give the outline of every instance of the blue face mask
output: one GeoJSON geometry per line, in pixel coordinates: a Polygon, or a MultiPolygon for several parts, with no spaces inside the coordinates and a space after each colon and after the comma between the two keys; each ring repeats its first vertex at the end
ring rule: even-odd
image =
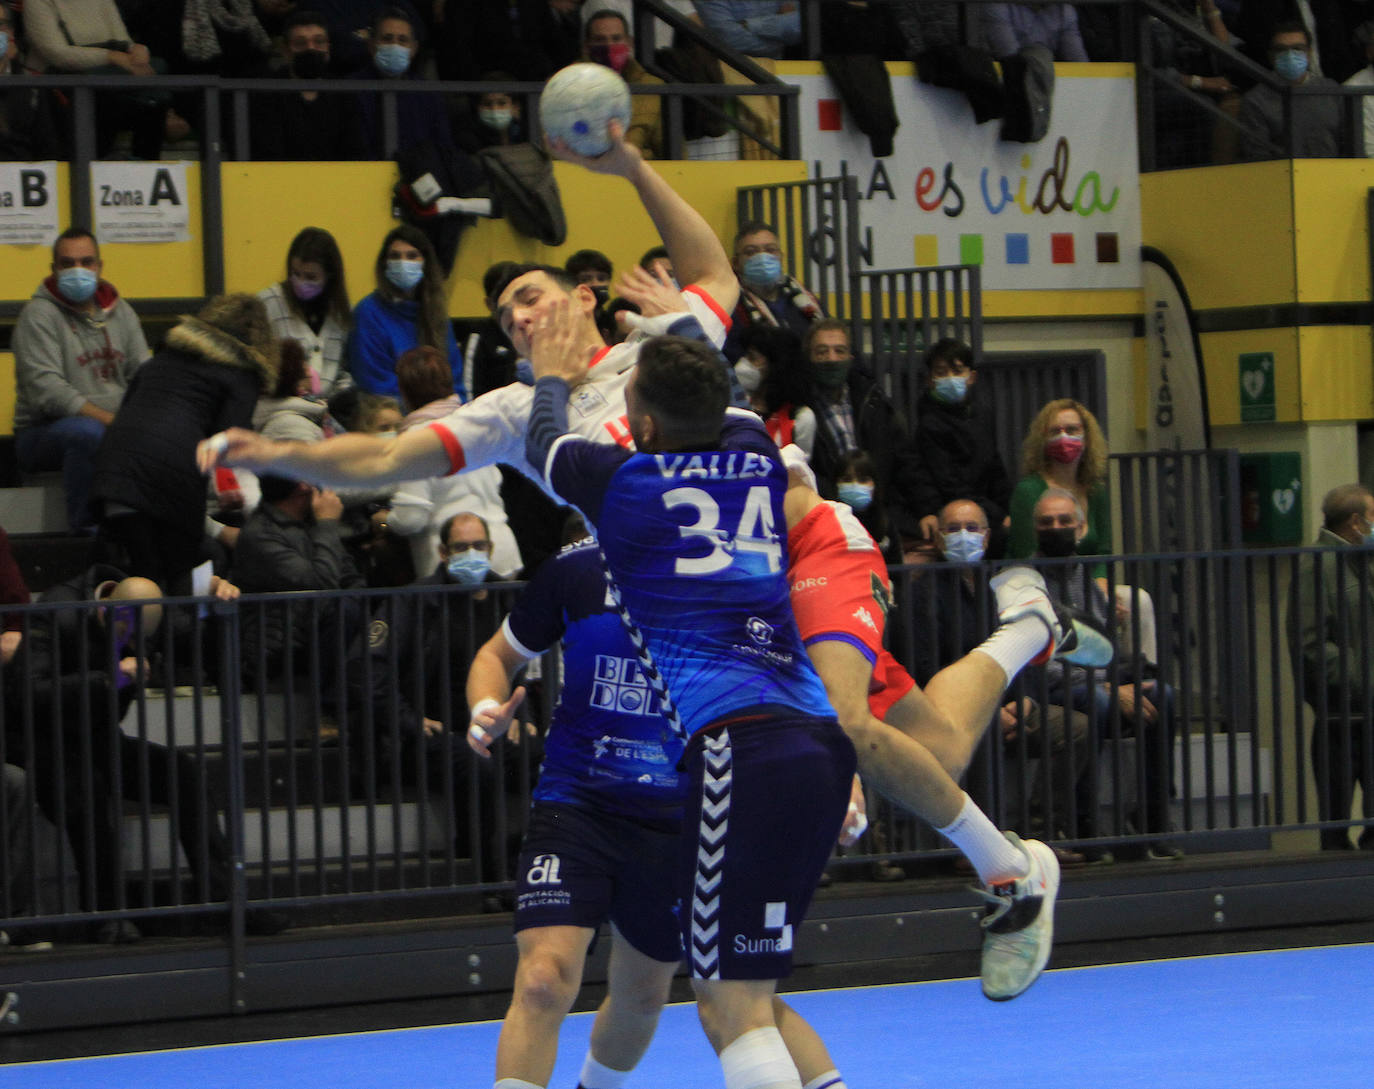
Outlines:
{"type": "Polygon", "coordinates": [[[57,274],[57,283],[59,291],[68,301],[79,304],[88,301],[94,294],[98,285],[98,276],[93,270],[80,267],[74,267],[61,270],[57,274]]]}
{"type": "Polygon", "coordinates": [[[741,277],[745,282],[753,286],[767,288],[780,283],[783,275],[781,258],[777,255],[766,253],[758,253],[746,259],[742,266],[741,277]]]}
{"type": "Polygon", "coordinates": [[[950,404],[962,403],[966,397],[968,384],[967,376],[945,376],[934,379],[932,393],[935,399],[943,403],[950,404]]]}
{"type": "Polygon", "coordinates": [[[952,562],[970,564],[979,562],[985,554],[984,534],[968,530],[960,530],[955,532],[943,534],[943,546],[946,559],[952,562]]]}
{"type": "Polygon", "coordinates": [[[409,68],[411,61],[411,53],[408,47],[397,44],[382,44],[377,47],[374,58],[377,67],[383,74],[393,77],[404,74],[409,68]]]}
{"type": "Polygon", "coordinates": [[[391,259],[386,262],[385,274],[388,281],[395,287],[402,291],[410,291],[418,285],[424,276],[424,261],[391,259]]]}
{"type": "Polygon", "coordinates": [[[1306,51],[1299,49],[1286,49],[1276,55],[1274,63],[1274,70],[1283,78],[1290,81],[1300,80],[1308,71],[1308,57],[1306,51]]]}
{"type": "Polygon", "coordinates": [[[3,59],[4,55],[7,54],[10,42],[10,36],[8,31],[0,31],[0,59],[3,59]]]}
{"type": "Polygon", "coordinates": [[[473,548],[464,552],[451,555],[446,559],[446,572],[453,581],[463,585],[475,585],[484,581],[490,570],[490,556],[473,548]]]}
{"type": "Polygon", "coordinates": [[[867,510],[871,504],[873,496],[873,485],[854,482],[842,482],[837,485],[837,493],[839,500],[847,504],[854,510],[860,512],[867,510]]]}

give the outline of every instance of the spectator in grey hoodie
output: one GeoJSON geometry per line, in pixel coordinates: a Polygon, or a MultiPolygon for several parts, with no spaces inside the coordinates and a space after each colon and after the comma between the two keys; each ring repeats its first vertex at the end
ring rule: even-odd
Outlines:
{"type": "Polygon", "coordinates": [[[16,456],[22,472],[62,471],[69,525],[73,532],[93,532],[93,520],[87,509],[95,451],[121,403],[133,373],[150,355],[137,315],[103,276],[97,239],[86,229],[72,226],[54,242],[51,272],[21,311],[13,337],[17,388],[15,419],[16,456]]]}

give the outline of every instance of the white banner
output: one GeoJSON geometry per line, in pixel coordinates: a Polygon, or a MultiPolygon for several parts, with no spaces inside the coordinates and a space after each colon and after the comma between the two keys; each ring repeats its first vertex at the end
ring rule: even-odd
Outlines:
{"type": "Polygon", "coordinates": [[[30,163],[0,163],[0,244],[51,245],[59,232],[57,165],[54,161],[30,163]]]}
{"type": "Polygon", "coordinates": [[[804,160],[819,163],[824,177],[845,171],[858,176],[864,265],[879,268],[964,264],[982,265],[984,290],[1139,288],[1141,234],[1134,84],[1129,76],[1057,77],[1049,133],[1036,145],[1000,141],[1000,119],[978,125],[963,94],[922,84],[910,75],[893,75],[892,86],[899,122],[893,155],[877,160],[826,75],[787,76],[801,88],[801,153],[804,160]]]}
{"type": "Polygon", "coordinates": [[[100,162],[91,163],[91,175],[94,233],[101,242],[148,243],[190,240],[190,214],[187,202],[186,164],[182,162],[100,162]]]}

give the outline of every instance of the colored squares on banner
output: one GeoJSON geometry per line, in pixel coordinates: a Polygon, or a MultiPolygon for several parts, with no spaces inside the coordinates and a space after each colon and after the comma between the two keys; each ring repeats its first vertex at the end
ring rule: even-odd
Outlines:
{"type": "Polygon", "coordinates": [[[1098,264],[1115,264],[1120,262],[1119,249],[1119,238],[1115,232],[1109,232],[1096,234],[1096,252],[1098,264]]]}
{"type": "Polygon", "coordinates": [[[1054,233],[1050,235],[1051,251],[1051,259],[1053,264],[1071,264],[1075,263],[1074,235],[1067,233],[1054,233]]]}
{"type": "Polygon", "coordinates": [[[838,99],[820,99],[817,104],[818,114],[817,125],[820,132],[837,132],[843,130],[842,102],[838,99]]]}
{"type": "Polygon", "coordinates": [[[966,265],[982,265],[984,260],[983,238],[982,234],[960,234],[959,242],[960,263],[966,265]]]}
{"type": "Polygon", "coordinates": [[[924,267],[935,266],[939,264],[939,253],[938,236],[931,234],[914,235],[914,264],[918,267],[924,267]]]}
{"type": "Polygon", "coordinates": [[[1030,263],[1030,250],[1029,235],[1022,233],[1014,233],[1005,235],[1005,260],[1008,265],[1025,265],[1030,263]]]}

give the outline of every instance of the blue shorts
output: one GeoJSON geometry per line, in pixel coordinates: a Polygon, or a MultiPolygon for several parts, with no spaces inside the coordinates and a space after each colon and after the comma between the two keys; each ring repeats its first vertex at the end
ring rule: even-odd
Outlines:
{"type": "Polygon", "coordinates": [[[575,806],[535,802],[524,838],[516,881],[515,931],[546,926],[574,926],[595,929],[608,920],[637,951],[657,961],[676,962],[682,959],[676,873],[677,847],[680,836],[675,824],[645,822],[575,806]]]}
{"type": "Polygon", "coordinates": [[[692,784],[681,833],[680,879],[687,882],[683,889],[683,935],[694,979],[781,979],[791,973],[793,939],[836,842],[849,802],[856,758],[853,747],[835,720],[762,714],[736,717],[698,732],[689,742],[683,764],[692,784]]]}

